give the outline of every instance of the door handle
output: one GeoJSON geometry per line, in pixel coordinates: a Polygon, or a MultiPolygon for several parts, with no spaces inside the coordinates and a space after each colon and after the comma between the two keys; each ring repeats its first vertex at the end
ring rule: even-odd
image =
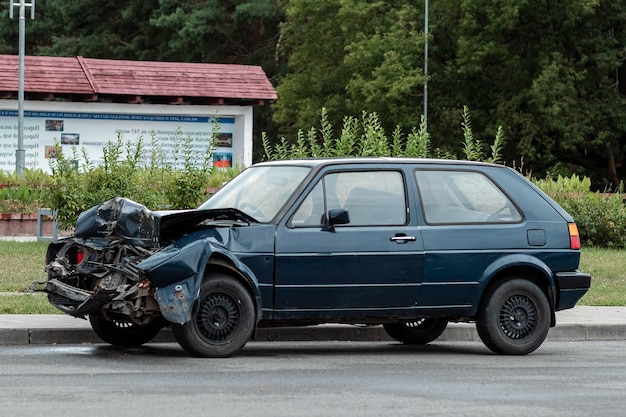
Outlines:
{"type": "Polygon", "coordinates": [[[398,243],[405,243],[408,241],[415,241],[417,237],[413,236],[401,235],[395,235],[397,236],[390,237],[390,241],[394,241],[398,243]]]}

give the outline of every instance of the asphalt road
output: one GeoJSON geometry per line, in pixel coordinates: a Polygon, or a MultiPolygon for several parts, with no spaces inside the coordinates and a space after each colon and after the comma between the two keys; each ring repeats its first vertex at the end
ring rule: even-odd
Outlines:
{"type": "Polygon", "coordinates": [[[521,357],[494,356],[479,342],[440,342],[417,348],[387,342],[251,342],[239,355],[225,359],[191,359],[175,344],[150,344],[141,348],[121,350],[105,345],[33,345],[0,347],[0,415],[15,417],[58,416],[117,417],[134,416],[451,416],[622,416],[626,407],[626,346],[623,341],[585,342],[566,342],[548,341],[533,354],[521,357]]]}

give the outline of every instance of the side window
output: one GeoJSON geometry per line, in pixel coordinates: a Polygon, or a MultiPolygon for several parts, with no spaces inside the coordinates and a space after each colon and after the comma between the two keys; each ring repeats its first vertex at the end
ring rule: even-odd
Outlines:
{"type": "Polygon", "coordinates": [[[321,180],[305,199],[291,219],[290,225],[294,227],[310,227],[315,226],[320,227],[324,222],[325,205],[323,189],[324,180],[321,180]]]}
{"type": "Polygon", "coordinates": [[[514,223],[522,221],[522,217],[516,207],[500,189],[486,176],[479,172],[467,171],[424,170],[415,172],[426,222],[430,224],[496,223],[514,223]]]}
{"type": "Polygon", "coordinates": [[[395,171],[353,171],[329,173],[319,182],[305,199],[292,218],[290,224],[294,227],[303,227],[320,226],[326,223],[326,215],[330,209],[347,209],[350,220],[348,226],[401,225],[406,224],[407,214],[405,190],[402,173],[395,171]]]}

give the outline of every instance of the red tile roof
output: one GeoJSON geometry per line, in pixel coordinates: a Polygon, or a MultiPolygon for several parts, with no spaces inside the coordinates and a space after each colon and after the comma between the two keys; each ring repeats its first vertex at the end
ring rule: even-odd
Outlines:
{"type": "MultiPolygon", "coordinates": [[[[24,89],[26,99],[37,100],[48,100],[57,98],[69,101],[103,101],[190,104],[223,104],[246,105],[263,104],[265,100],[273,100],[277,98],[276,92],[261,67],[256,66],[221,64],[113,60],[84,58],[79,56],[70,58],[58,57],[25,56],[25,66],[24,89]]],[[[17,98],[19,79],[19,57],[14,55],[0,55],[0,98],[17,98]]]]}

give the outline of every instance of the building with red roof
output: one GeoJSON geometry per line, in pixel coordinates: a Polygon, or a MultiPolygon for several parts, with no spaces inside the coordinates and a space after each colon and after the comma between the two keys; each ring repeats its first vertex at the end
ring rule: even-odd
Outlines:
{"type": "MultiPolygon", "coordinates": [[[[254,106],[259,106],[277,98],[275,90],[261,67],[242,65],[139,61],[96,59],[80,57],[56,57],[26,56],[25,61],[24,94],[26,167],[47,168],[47,158],[54,157],[53,151],[55,140],[62,146],[80,146],[97,162],[105,144],[121,135],[127,140],[136,140],[141,136],[145,142],[155,142],[166,155],[171,154],[176,138],[189,138],[198,150],[208,148],[210,137],[218,136],[213,158],[219,167],[237,164],[244,167],[252,162],[252,111],[254,106]],[[219,134],[212,132],[216,116],[219,121],[219,134]]],[[[17,109],[19,56],[0,54],[0,169],[12,170],[15,162],[14,152],[17,145],[17,109]]]]}

